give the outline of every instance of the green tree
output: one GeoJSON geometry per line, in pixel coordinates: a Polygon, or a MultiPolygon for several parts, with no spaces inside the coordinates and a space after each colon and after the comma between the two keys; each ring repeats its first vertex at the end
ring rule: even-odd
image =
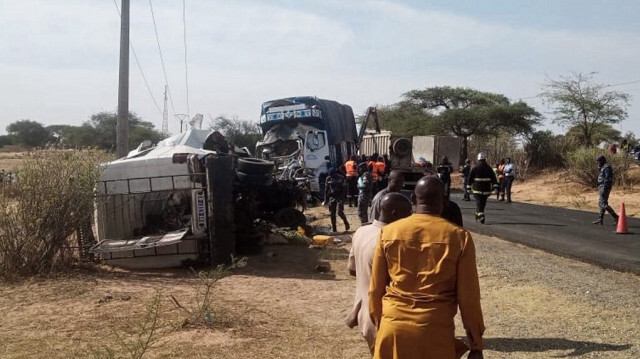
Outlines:
{"type": "Polygon", "coordinates": [[[210,119],[209,126],[210,129],[218,131],[224,135],[229,143],[239,147],[247,147],[250,149],[255,149],[256,143],[261,139],[262,135],[260,128],[258,124],[247,120],[242,120],[235,116],[231,117],[219,116],[218,117],[210,119]]]}
{"type": "MultiPolygon", "coordinates": [[[[100,112],[91,116],[91,119],[78,128],[69,133],[71,143],[75,145],[84,146],[93,146],[104,149],[111,150],[115,148],[116,140],[117,113],[113,112],[100,112]]],[[[128,143],[130,149],[135,149],[143,140],[149,140],[153,143],[156,143],[165,137],[158,131],[154,129],[154,125],[150,122],[144,121],[134,113],[129,112],[129,136],[128,143]]]]}
{"type": "Polygon", "coordinates": [[[493,135],[498,136],[502,133],[517,134],[526,134],[531,132],[535,126],[539,124],[541,117],[539,113],[522,101],[511,104],[508,98],[503,95],[466,88],[444,86],[410,91],[404,94],[405,102],[434,115],[431,128],[434,133],[455,135],[462,138],[461,161],[468,157],[468,138],[475,135],[493,135]]]}
{"type": "MultiPolygon", "coordinates": [[[[620,131],[616,129],[609,124],[599,124],[593,128],[591,135],[591,141],[594,145],[598,145],[604,142],[604,143],[609,144],[618,142],[622,136],[621,135],[620,131]]],[[[584,135],[583,126],[579,125],[575,125],[568,129],[565,136],[579,143],[583,143],[584,135]]]]}
{"type": "Polygon", "coordinates": [[[43,125],[35,121],[27,120],[19,120],[6,127],[8,134],[13,137],[13,140],[15,144],[31,147],[40,147],[52,141],[53,139],[50,134],[43,125]]]}
{"type": "Polygon", "coordinates": [[[5,145],[9,145],[13,144],[13,140],[12,136],[8,135],[0,135],[0,148],[4,147],[5,145]]]}
{"type": "Polygon", "coordinates": [[[579,73],[573,73],[568,76],[562,76],[557,80],[550,79],[544,86],[545,91],[540,94],[547,103],[553,106],[556,117],[553,121],[565,127],[577,128],[581,134],[583,145],[590,147],[595,146],[594,136],[604,124],[616,124],[626,119],[627,115],[626,109],[629,103],[629,94],[615,91],[606,91],[607,85],[592,82],[594,72],[586,75],[579,73]]]}

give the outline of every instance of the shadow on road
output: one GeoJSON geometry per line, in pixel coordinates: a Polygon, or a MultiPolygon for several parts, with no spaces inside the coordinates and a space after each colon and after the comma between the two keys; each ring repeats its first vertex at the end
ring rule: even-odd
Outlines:
{"type": "Polygon", "coordinates": [[[621,344],[619,345],[569,340],[562,338],[485,338],[484,342],[486,349],[501,352],[543,352],[553,350],[573,350],[562,357],[578,356],[593,352],[618,351],[628,350],[633,345],[627,344],[621,344]]]}

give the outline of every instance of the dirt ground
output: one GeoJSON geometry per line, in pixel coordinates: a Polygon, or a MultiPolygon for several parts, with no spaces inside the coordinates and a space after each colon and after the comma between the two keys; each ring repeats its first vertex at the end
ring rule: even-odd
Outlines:
{"type": "Polygon", "coordinates": [[[15,171],[20,167],[24,153],[25,152],[6,152],[0,150],[0,169],[4,169],[6,172],[15,171]]]}
{"type": "MultiPolygon", "coordinates": [[[[270,245],[265,254],[248,258],[248,265],[220,281],[214,292],[216,328],[182,328],[186,315],[172,304],[171,295],[184,307],[194,309],[197,302],[198,282],[190,270],[152,271],[127,271],[104,267],[89,271],[84,269],[58,278],[36,279],[20,284],[0,284],[0,358],[97,358],[96,350],[108,348],[128,358],[118,341],[130,342],[138,331],[131,327],[145,314],[145,307],[158,294],[161,305],[156,341],[145,357],[158,358],[368,358],[368,352],[359,332],[345,327],[344,320],[352,305],[354,280],[346,270],[349,242],[314,250],[302,245],[270,245]],[[313,269],[319,264],[329,264],[331,269],[323,274],[313,269]]],[[[640,277],[598,268],[590,265],[559,257],[494,238],[475,235],[486,329],[486,358],[544,358],[569,356],[580,358],[632,358],[640,355],[640,277]]],[[[317,223],[327,223],[324,209],[316,209],[317,223]]],[[[355,208],[346,208],[350,220],[356,224],[355,208]]],[[[464,336],[458,320],[457,335],[464,336]]]]}
{"type": "MultiPolygon", "coordinates": [[[[343,243],[315,249],[302,245],[271,245],[263,255],[249,257],[247,266],[234,271],[232,275],[221,280],[213,292],[214,328],[184,326],[186,314],[174,304],[172,297],[185,308],[193,311],[200,302],[201,286],[192,271],[185,269],[154,271],[129,271],[110,267],[85,268],[54,278],[36,278],[20,283],[0,283],[0,358],[104,358],[106,350],[112,350],[116,357],[128,358],[132,357],[121,344],[134,342],[137,335],[150,332],[136,326],[143,320],[146,308],[156,298],[161,307],[158,312],[158,328],[146,358],[369,358],[368,351],[358,331],[347,328],[343,321],[351,308],[355,281],[345,269],[349,248],[348,235],[343,243]],[[318,264],[330,265],[329,272],[317,272],[318,264]]],[[[485,358],[540,358],[563,357],[590,358],[634,358],[640,356],[640,277],[603,269],[490,237],[474,235],[476,246],[486,330],[485,337],[485,358]]],[[[561,174],[548,174],[514,185],[513,200],[594,210],[598,198],[594,190],[584,189],[572,191],[573,185],[563,182],[561,174]]],[[[640,215],[640,196],[633,189],[613,190],[611,197],[612,206],[624,199],[628,215],[640,215]]],[[[328,224],[326,209],[316,208],[310,212],[316,217],[313,225],[319,226],[328,224]]],[[[355,208],[345,208],[353,228],[358,226],[355,208]]],[[[464,332],[458,319],[457,334],[462,337],[464,332]]]]}

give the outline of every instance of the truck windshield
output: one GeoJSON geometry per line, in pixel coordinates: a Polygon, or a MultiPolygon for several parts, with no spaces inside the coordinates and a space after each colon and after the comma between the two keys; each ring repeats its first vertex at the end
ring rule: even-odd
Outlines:
{"type": "Polygon", "coordinates": [[[307,134],[306,143],[306,147],[312,151],[317,150],[323,148],[326,144],[325,133],[323,132],[315,132],[309,131],[307,134]]]}

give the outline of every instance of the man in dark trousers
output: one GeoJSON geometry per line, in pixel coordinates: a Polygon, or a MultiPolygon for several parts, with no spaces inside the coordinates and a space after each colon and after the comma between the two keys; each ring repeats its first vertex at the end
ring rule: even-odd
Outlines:
{"type": "Polygon", "coordinates": [[[471,162],[468,158],[466,159],[465,160],[464,165],[461,171],[462,175],[463,198],[464,201],[470,201],[470,192],[467,187],[469,174],[470,174],[471,166],[471,162]]]}
{"type": "Polygon", "coordinates": [[[512,162],[511,158],[506,158],[506,164],[503,171],[504,173],[506,200],[507,203],[511,203],[511,191],[513,182],[515,178],[515,167],[512,162]]]}
{"type": "Polygon", "coordinates": [[[358,164],[356,155],[352,155],[349,160],[345,162],[346,177],[347,183],[347,188],[348,204],[350,208],[357,205],[358,192],[357,187],[358,174],[357,167],[358,164]]]}
{"type": "Polygon", "coordinates": [[[438,177],[440,178],[444,185],[445,195],[448,199],[450,195],[451,179],[451,172],[453,172],[453,166],[449,161],[447,156],[443,156],[441,161],[437,168],[438,177]]]}
{"type": "Polygon", "coordinates": [[[494,190],[498,188],[498,183],[495,172],[487,163],[487,158],[486,153],[480,152],[477,156],[477,165],[470,170],[467,187],[473,192],[476,202],[475,220],[483,224],[485,223],[485,215],[484,211],[488,198],[494,190]]]}
{"type": "Polygon", "coordinates": [[[358,204],[358,216],[362,225],[368,222],[368,210],[373,194],[373,184],[374,182],[370,171],[370,167],[365,163],[360,163],[358,166],[358,172],[360,176],[357,182],[357,187],[359,191],[358,204]]]}
{"type": "Polygon", "coordinates": [[[605,211],[611,214],[614,219],[614,223],[616,225],[619,217],[615,212],[608,204],[608,199],[613,183],[613,169],[607,162],[605,155],[599,155],[597,159],[599,170],[598,180],[597,182],[599,197],[598,203],[599,207],[599,217],[592,223],[602,225],[605,211]]]}
{"type": "Polygon", "coordinates": [[[345,177],[339,174],[336,169],[332,167],[328,171],[328,175],[325,184],[324,200],[323,205],[329,205],[331,223],[333,232],[337,232],[337,226],[336,211],[344,223],[345,231],[348,231],[350,227],[346,216],[344,212],[344,201],[346,194],[346,181],[345,177]]]}

